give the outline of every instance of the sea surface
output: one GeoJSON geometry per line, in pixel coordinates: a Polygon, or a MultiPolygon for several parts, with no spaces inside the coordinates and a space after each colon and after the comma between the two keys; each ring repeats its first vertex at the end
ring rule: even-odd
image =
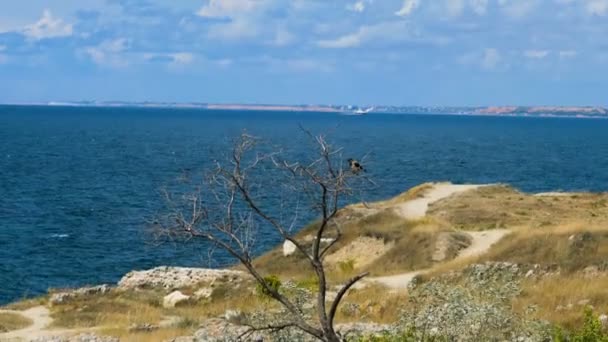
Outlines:
{"type": "MultiPolygon", "coordinates": [[[[206,246],[193,244],[183,246],[172,244],[156,245],[146,229],[147,223],[163,208],[160,189],[183,175],[185,170],[200,170],[211,167],[212,161],[226,151],[234,137],[243,132],[261,137],[297,155],[309,147],[299,125],[314,132],[325,132],[331,142],[344,148],[345,155],[360,159],[366,154],[365,167],[378,186],[365,195],[366,200],[381,199],[398,194],[420,183],[430,181],[451,181],[457,183],[508,183],[526,192],[562,190],[608,191],[608,120],[390,115],[345,116],[323,113],[243,112],[170,109],[0,106],[0,304],[43,293],[46,289],[115,282],[128,271],[164,265],[209,266],[206,246]]],[[[281,242],[261,233],[259,253],[281,242]]],[[[215,255],[215,266],[230,264],[231,260],[221,253],[215,255]]]]}

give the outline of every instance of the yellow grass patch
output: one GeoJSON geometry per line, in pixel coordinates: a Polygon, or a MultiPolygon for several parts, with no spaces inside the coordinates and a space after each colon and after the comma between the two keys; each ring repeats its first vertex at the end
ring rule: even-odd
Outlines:
{"type": "Polygon", "coordinates": [[[0,313],[0,333],[12,331],[22,329],[29,326],[34,323],[29,319],[21,315],[12,313],[0,313]]]}
{"type": "Polygon", "coordinates": [[[337,316],[337,321],[341,323],[350,322],[373,322],[383,324],[390,324],[399,321],[400,312],[407,303],[408,297],[406,291],[394,291],[380,285],[374,285],[360,289],[352,289],[344,298],[337,316]]]}
{"type": "Polygon", "coordinates": [[[527,280],[522,285],[522,294],[513,301],[513,309],[518,312],[524,312],[529,306],[534,305],[539,309],[532,315],[537,318],[548,320],[569,329],[580,327],[582,323],[584,306],[581,301],[589,301],[588,305],[592,305],[595,312],[603,313],[608,312],[608,296],[606,292],[608,288],[608,276],[602,276],[594,278],[587,278],[580,274],[575,275],[550,277],[539,280],[527,280]]]}

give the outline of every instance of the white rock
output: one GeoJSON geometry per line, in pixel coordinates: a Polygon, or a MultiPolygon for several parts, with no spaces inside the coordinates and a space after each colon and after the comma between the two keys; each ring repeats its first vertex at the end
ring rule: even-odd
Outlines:
{"type": "Polygon", "coordinates": [[[105,285],[101,285],[93,287],[87,287],[65,292],[61,292],[52,294],[50,298],[51,305],[64,304],[75,299],[80,297],[84,297],[96,295],[104,295],[110,291],[110,286],[103,284],[105,285]]]}
{"type": "Polygon", "coordinates": [[[599,319],[602,324],[602,326],[604,329],[608,329],[608,315],[604,314],[603,314],[599,316],[599,319]]]}
{"type": "Polygon", "coordinates": [[[296,245],[292,242],[288,240],[286,240],[283,245],[283,255],[285,256],[289,256],[295,253],[297,249],[296,245]]]}
{"type": "Polygon", "coordinates": [[[193,298],[196,300],[206,299],[210,298],[213,292],[213,289],[211,288],[201,288],[195,292],[193,298]]]}
{"type": "Polygon", "coordinates": [[[172,267],[162,266],[150,270],[138,271],[134,271],[130,272],[123,277],[118,284],[119,288],[124,289],[129,289],[145,287],[150,287],[155,288],[160,287],[171,290],[190,286],[202,283],[212,283],[217,280],[230,281],[234,281],[246,277],[245,273],[238,271],[215,269],[172,267]]]}
{"type": "Polygon", "coordinates": [[[589,304],[591,301],[588,299],[584,299],[579,301],[578,300],[577,305],[581,306],[585,306],[589,304]]]}
{"type": "Polygon", "coordinates": [[[166,308],[174,308],[177,304],[181,303],[190,299],[190,297],[185,295],[179,291],[175,291],[168,295],[163,298],[163,307],[166,308]]]}
{"type": "Polygon", "coordinates": [[[532,277],[534,274],[534,270],[530,270],[526,273],[525,277],[528,278],[532,277]]]}
{"type": "Polygon", "coordinates": [[[333,238],[321,238],[321,244],[329,244],[334,242],[336,240],[333,238]]]}
{"type": "Polygon", "coordinates": [[[237,310],[227,310],[224,315],[224,319],[228,322],[235,324],[240,324],[243,319],[244,319],[244,315],[241,311],[237,310]]]}

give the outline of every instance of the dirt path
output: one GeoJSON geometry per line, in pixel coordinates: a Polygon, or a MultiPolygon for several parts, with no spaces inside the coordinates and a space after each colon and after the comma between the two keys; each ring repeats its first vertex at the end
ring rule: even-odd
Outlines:
{"type": "Polygon", "coordinates": [[[50,311],[45,306],[37,306],[24,311],[0,310],[0,313],[10,313],[20,315],[29,319],[34,323],[25,328],[5,333],[0,333],[0,341],[5,342],[13,342],[30,341],[42,337],[66,335],[80,332],[79,330],[69,329],[47,329],[53,320],[50,316],[50,311]]]}
{"type": "Polygon", "coordinates": [[[420,198],[409,201],[396,206],[397,212],[404,218],[412,220],[420,219],[426,216],[427,211],[430,204],[449,197],[455,194],[479,188],[484,185],[459,185],[448,183],[439,183],[433,185],[432,189],[429,190],[420,198]]]}
{"type": "MultiPolygon", "coordinates": [[[[479,232],[461,232],[468,234],[471,238],[471,245],[465,249],[461,250],[458,256],[452,261],[456,261],[483,254],[488,251],[491,247],[493,245],[510,232],[508,229],[498,229],[479,232]]],[[[432,270],[431,268],[390,276],[373,278],[369,278],[362,282],[360,287],[364,287],[368,284],[373,283],[379,283],[392,289],[406,289],[414,277],[428,272],[432,270]]]]}
{"type": "MultiPolygon", "coordinates": [[[[487,185],[459,185],[448,183],[437,183],[430,189],[426,191],[422,197],[400,204],[395,207],[396,211],[404,218],[411,220],[417,220],[425,217],[430,205],[436,202],[454,195],[479,188],[487,185]]],[[[460,251],[458,255],[454,260],[458,260],[482,254],[488,251],[494,243],[498,241],[510,231],[507,230],[490,230],[481,232],[461,232],[468,234],[471,239],[471,245],[460,251]]],[[[419,275],[430,271],[430,269],[424,269],[391,276],[368,278],[358,286],[363,287],[370,283],[380,283],[392,289],[402,289],[406,288],[413,278],[419,275]]]]}

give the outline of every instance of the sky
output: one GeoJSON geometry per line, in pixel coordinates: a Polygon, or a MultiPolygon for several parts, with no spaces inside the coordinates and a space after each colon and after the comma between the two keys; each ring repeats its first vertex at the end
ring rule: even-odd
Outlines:
{"type": "Polygon", "coordinates": [[[0,103],[20,103],[77,100],[294,104],[433,105],[608,105],[608,0],[85,0],[0,0],[0,103]]]}

